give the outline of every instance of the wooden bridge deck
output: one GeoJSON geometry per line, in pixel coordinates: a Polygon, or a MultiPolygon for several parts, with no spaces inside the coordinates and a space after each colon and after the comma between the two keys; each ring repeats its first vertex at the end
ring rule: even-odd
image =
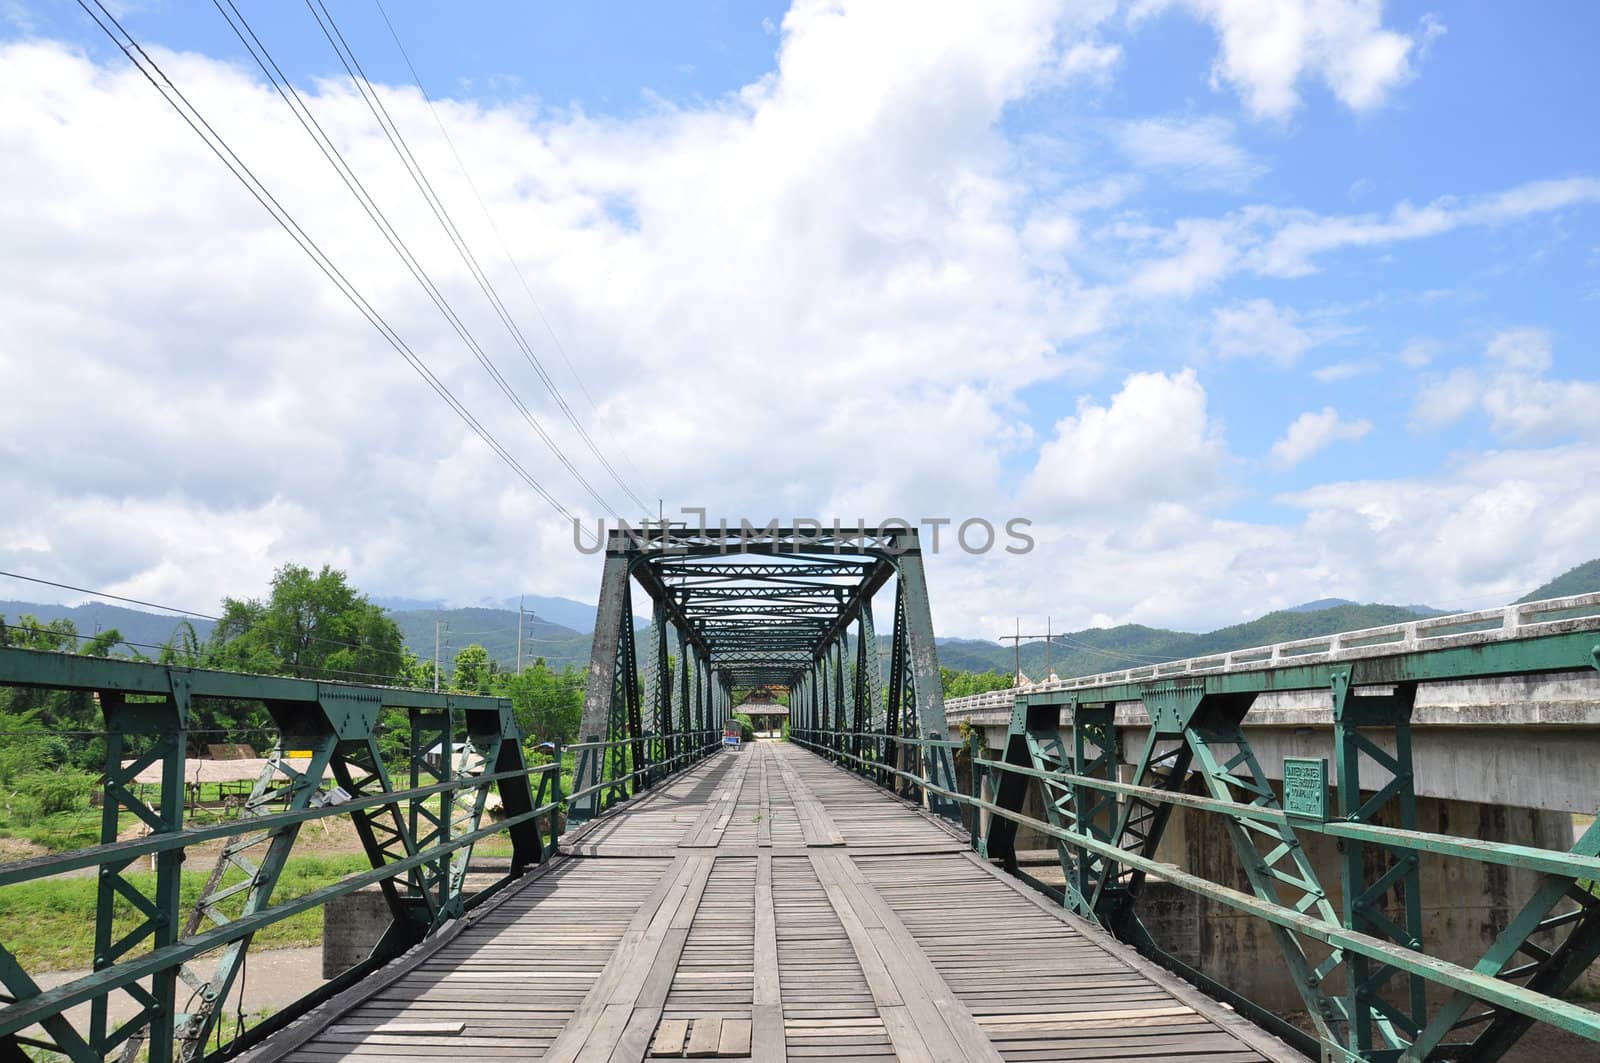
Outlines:
{"type": "Polygon", "coordinates": [[[757,1060],[1094,1060],[1231,1061],[1302,1058],[1276,1040],[983,864],[951,829],[793,744],[761,742],[721,754],[570,836],[567,853],[436,946],[422,949],[304,1019],[251,1055],[299,1063],[477,1057],[581,1061],[624,1061],[683,1056],[757,1060]]]}

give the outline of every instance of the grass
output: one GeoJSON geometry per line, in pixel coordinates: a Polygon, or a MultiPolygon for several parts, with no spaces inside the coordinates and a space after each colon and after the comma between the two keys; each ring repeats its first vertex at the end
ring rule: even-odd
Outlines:
{"type": "MultiPolygon", "coordinates": [[[[98,881],[92,874],[79,877],[62,876],[0,888],[0,941],[27,971],[42,971],[86,968],[92,964],[98,881]]],[[[289,900],[370,868],[358,846],[343,852],[346,842],[336,838],[331,852],[291,856],[274,893],[274,902],[289,900]]],[[[29,824],[0,822],[0,838],[18,838],[53,852],[64,852],[100,844],[101,810],[86,808],[44,816],[29,824]]],[[[255,934],[256,947],[276,948],[320,945],[323,913],[315,909],[280,921],[255,934]]],[[[181,910],[187,918],[211,869],[211,857],[191,854],[191,869],[183,874],[181,910]]],[[[508,834],[488,836],[474,847],[482,857],[509,857],[513,848],[508,834]]],[[[119,937],[136,926],[135,908],[120,897],[115,906],[115,934],[119,937]]],[[[202,808],[186,813],[185,825],[199,826],[234,818],[237,814],[202,808]]],[[[572,793],[577,754],[565,753],[560,767],[562,794],[572,793]]],[[[125,877],[143,892],[153,892],[155,876],[151,871],[132,871],[125,877]]],[[[119,819],[122,837],[141,833],[138,819],[126,811],[119,819]]],[[[436,812],[441,800],[435,796],[427,802],[436,812]]],[[[219,795],[202,792],[201,800],[212,800],[219,795]]]]}
{"type": "MultiPolygon", "coordinates": [[[[100,809],[81,809],[42,816],[28,824],[12,822],[0,825],[0,837],[19,839],[41,847],[51,852],[63,852],[96,845],[100,843],[101,813],[100,809]]],[[[131,827],[134,817],[131,813],[125,813],[118,819],[122,828],[131,827]]]]}
{"type": "MultiPolygon", "coordinates": [[[[92,964],[98,880],[94,877],[57,878],[11,885],[0,891],[0,939],[26,971],[39,971],[85,968],[92,964]]],[[[323,857],[311,856],[290,858],[274,892],[274,902],[288,901],[370,867],[362,854],[323,857]]],[[[322,942],[322,910],[314,909],[276,922],[254,935],[255,948],[314,946],[322,942]]],[[[185,914],[193,907],[209,873],[209,868],[185,872],[182,882],[182,909],[185,914]]],[[[115,934],[120,936],[136,926],[135,909],[121,897],[116,903],[115,934]]],[[[143,892],[154,891],[154,872],[134,872],[125,876],[143,892]]]]}
{"type": "MultiPolygon", "coordinates": [[[[28,842],[53,853],[67,852],[100,844],[102,809],[87,807],[41,816],[29,824],[0,818],[0,838],[12,838],[28,842]]],[[[199,807],[186,810],[184,818],[187,827],[206,826],[238,817],[238,811],[199,807]]],[[[131,812],[123,811],[119,816],[119,836],[128,837],[130,833],[139,832],[143,821],[131,812]]],[[[203,795],[202,801],[214,800],[203,795]]]]}

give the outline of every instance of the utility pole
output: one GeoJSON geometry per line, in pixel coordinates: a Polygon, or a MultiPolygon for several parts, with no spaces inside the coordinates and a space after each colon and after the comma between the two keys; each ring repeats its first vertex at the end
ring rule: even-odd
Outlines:
{"type": "Polygon", "coordinates": [[[437,617],[435,624],[436,632],[436,641],[434,662],[435,666],[433,677],[433,691],[438,694],[439,688],[441,622],[437,617]]]}
{"type": "Polygon", "coordinates": [[[1053,662],[1051,650],[1053,639],[1051,619],[1047,617],[1047,633],[1022,635],[1020,631],[1020,617],[1018,620],[1016,634],[998,637],[998,642],[1013,641],[1015,649],[1016,673],[1016,681],[1020,682],[1021,675],[1020,662],[1020,643],[1025,640],[1044,639],[1046,643],[1046,670],[1044,675],[1039,681],[1047,683],[1053,671],[1053,662]]]}
{"type": "Polygon", "coordinates": [[[523,620],[525,596],[519,596],[518,640],[517,645],[517,659],[516,672],[520,676],[522,669],[523,620]]]}

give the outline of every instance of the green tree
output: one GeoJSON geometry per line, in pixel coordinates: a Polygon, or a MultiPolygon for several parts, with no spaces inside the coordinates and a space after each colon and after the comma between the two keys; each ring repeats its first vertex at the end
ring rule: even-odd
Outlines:
{"type": "MultiPolygon", "coordinates": [[[[55,691],[38,688],[0,688],[0,729],[8,733],[0,745],[0,785],[13,785],[19,772],[58,768],[69,765],[95,770],[103,769],[104,740],[92,735],[104,725],[92,694],[79,691],[55,691]]],[[[47,652],[107,656],[122,637],[114,628],[85,640],[71,620],[63,618],[45,623],[26,613],[10,625],[0,621],[0,645],[47,652]]]]}
{"type": "Polygon", "coordinates": [[[401,685],[430,691],[435,685],[435,667],[433,659],[421,659],[408,647],[402,647],[402,663],[398,678],[401,685]]]}
{"type": "Polygon", "coordinates": [[[1014,677],[993,671],[981,672],[964,672],[941,666],[940,670],[943,693],[946,698],[960,697],[1014,687],[1014,677]]]}
{"type": "Polygon", "coordinates": [[[474,643],[465,647],[456,654],[451,680],[451,689],[461,693],[486,694],[490,691],[492,671],[489,654],[484,646],[474,643]]]}
{"type": "Polygon", "coordinates": [[[223,604],[223,615],[213,633],[208,655],[210,665],[243,671],[372,682],[393,681],[402,674],[402,634],[392,618],[348,584],[346,574],[325,565],[315,574],[307,567],[289,564],[276,571],[268,600],[226,598],[223,604]]]}
{"type": "Polygon", "coordinates": [[[549,668],[544,659],[539,658],[519,675],[507,673],[502,684],[505,694],[511,697],[518,722],[529,737],[537,740],[570,742],[575,739],[581,722],[584,672],[570,668],[559,673],[549,668]]]}

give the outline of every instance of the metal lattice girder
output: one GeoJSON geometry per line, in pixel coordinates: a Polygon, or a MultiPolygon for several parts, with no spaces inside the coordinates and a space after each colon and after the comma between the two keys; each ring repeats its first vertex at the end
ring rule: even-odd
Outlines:
{"type": "MultiPolygon", "coordinates": [[[[1201,685],[1175,681],[1152,685],[1145,695],[1154,715],[1170,723],[1175,717],[1194,756],[1194,767],[1213,797],[1273,812],[1282,811],[1274,789],[1254,755],[1240,725],[1254,696],[1207,695],[1201,685]]],[[[1268,903],[1287,906],[1330,925],[1339,925],[1339,918],[1293,828],[1278,817],[1237,812],[1223,819],[1253,893],[1268,903]]],[[[1336,947],[1320,960],[1308,952],[1306,942],[1286,927],[1276,926],[1272,930],[1311,1020],[1324,1043],[1336,1043],[1348,1029],[1351,1018],[1345,1001],[1327,991],[1331,976],[1345,963],[1345,953],[1336,947]]]]}
{"type": "MultiPolygon", "coordinates": [[[[187,682],[176,677],[170,696],[157,703],[132,703],[120,692],[109,691],[102,695],[102,714],[108,729],[101,836],[102,845],[117,841],[121,810],[133,811],[153,833],[173,833],[183,829],[185,740],[189,714],[187,682]],[[129,785],[138,773],[158,761],[163,769],[159,803],[153,808],[135,795],[129,785]],[[145,754],[123,764],[131,736],[154,738],[145,754]]],[[[132,860],[102,866],[98,881],[95,937],[94,970],[104,970],[131,952],[148,937],[156,949],[176,942],[180,924],[181,850],[158,855],[155,895],[147,897],[123,875],[132,860]],[[133,930],[113,940],[114,903],[120,898],[130,902],[143,919],[133,930]]],[[[134,1015],[113,1029],[109,1021],[109,996],[98,998],[91,1004],[89,1043],[108,1053],[123,1043],[136,1044],[149,1039],[152,1053],[172,1054],[174,1033],[171,1020],[176,1012],[176,971],[164,971],[152,976],[148,987],[136,983],[122,988],[138,1005],[134,1015]]]]}
{"type": "MultiPolygon", "coordinates": [[[[689,529],[656,526],[615,531],[608,540],[583,725],[574,817],[590,815],[619,793],[594,784],[623,777],[629,766],[590,750],[591,743],[626,739],[633,743],[635,771],[648,745],[639,744],[644,723],[660,729],[663,659],[659,633],[670,623],[680,634],[679,651],[689,665],[683,702],[691,707],[697,730],[725,723],[732,711],[732,688],[773,685],[790,688],[793,726],[816,734],[835,756],[878,750],[880,730],[892,737],[944,737],[947,724],[918,535],[911,529],[689,529]],[[651,600],[653,624],[642,697],[657,711],[641,724],[623,711],[641,684],[629,657],[633,623],[627,601],[635,581],[651,600]],[[871,614],[873,597],[895,580],[895,626],[889,654],[888,709],[882,707],[878,646],[871,614]]],[[[939,793],[956,783],[950,747],[892,743],[907,793],[947,816],[957,808],[939,793]],[[919,790],[918,779],[933,783],[939,790],[919,790]]]]}
{"type": "MultiPolygon", "coordinates": [[[[1549,996],[1561,996],[1588,966],[1600,958],[1600,899],[1571,875],[1545,874],[1535,892],[1475,966],[1474,970],[1549,996]],[[1560,937],[1555,945],[1540,945],[1536,937],[1560,937]]],[[[1418,1062],[1444,1047],[1448,1058],[1484,1063],[1499,1059],[1532,1022],[1530,1018],[1504,1006],[1489,1006],[1472,1014],[1474,1007],[1483,1007],[1475,997],[1459,991],[1449,997],[1408,1049],[1403,1059],[1418,1062]],[[1447,1039],[1459,1030],[1464,1038],[1451,1044],[1447,1039]]],[[[1571,853],[1591,857],[1600,856],[1600,819],[1596,819],[1574,845],[1571,853]]]]}
{"type": "MultiPolygon", "coordinates": [[[[629,566],[627,557],[608,554],[605,559],[580,732],[583,743],[606,742],[616,737],[618,686],[638,682],[619,667],[624,633],[631,633],[633,620],[628,605],[629,566]]],[[[596,787],[602,780],[606,750],[591,747],[583,750],[579,757],[573,784],[575,793],[585,792],[585,796],[575,799],[569,814],[576,821],[594,816],[601,810],[602,794],[596,787]]],[[[624,706],[621,719],[627,719],[624,706]]]]}
{"type": "MultiPolygon", "coordinates": [[[[1387,814],[1402,829],[1415,830],[1418,826],[1412,767],[1410,722],[1416,694],[1415,683],[1400,684],[1387,693],[1356,694],[1345,671],[1334,674],[1332,688],[1335,749],[1338,763],[1338,812],[1346,822],[1374,823],[1387,814]],[[1367,760],[1391,778],[1369,798],[1362,794],[1361,769],[1367,760]],[[1396,751],[1391,755],[1370,736],[1373,727],[1393,733],[1396,751]]],[[[1385,866],[1377,867],[1362,841],[1344,843],[1341,864],[1343,925],[1389,940],[1404,948],[1421,950],[1423,934],[1420,859],[1416,853],[1382,845],[1376,847],[1385,866]],[[1385,897],[1396,896],[1393,915],[1385,908],[1385,897]]],[[[1406,988],[1403,1005],[1391,1004],[1384,994],[1385,986],[1399,973],[1396,968],[1354,953],[1347,957],[1347,1048],[1365,1056],[1377,1048],[1389,1050],[1411,1043],[1427,1021],[1426,981],[1417,975],[1401,976],[1406,988]]]]}
{"type": "MultiPolygon", "coordinates": [[[[1111,705],[1078,705],[1069,700],[1073,730],[1073,749],[1069,756],[1062,739],[1056,710],[1033,709],[1028,713],[1022,732],[1031,765],[1037,772],[1114,780],[1116,776],[1116,745],[1111,705]]],[[[1041,774],[1040,780],[1047,819],[1056,827],[1085,834],[1109,842],[1116,830],[1117,803],[1114,795],[1041,774]]],[[[1064,874],[1066,905],[1085,918],[1099,921],[1092,899],[1099,895],[1108,864],[1101,856],[1057,838],[1058,857],[1064,874]]]]}
{"type": "MultiPolygon", "coordinates": [[[[0,979],[8,1005],[0,1014],[0,1052],[15,1056],[25,1043],[76,1059],[135,1058],[142,1052],[160,1063],[199,1055],[239,978],[254,931],[287,913],[273,908],[272,895],[302,822],[332,813],[345,801],[375,870],[405,860],[399,882],[374,874],[369,881],[385,885],[396,927],[408,927],[406,900],[437,866],[453,868],[432,894],[438,906],[459,912],[466,859],[425,862],[400,802],[384,799],[393,789],[376,744],[379,710],[386,706],[465,720],[473,746],[488,755],[511,825],[518,868],[543,857],[509,700],[234,673],[2,648],[0,652],[0,684],[96,692],[108,732],[101,847],[7,865],[5,881],[22,881],[72,866],[100,866],[94,973],[43,994],[0,943],[0,979]],[[208,828],[183,828],[184,767],[190,700],[199,695],[263,703],[277,728],[278,740],[239,821],[208,828]],[[222,855],[186,922],[181,918],[179,876],[184,848],[201,840],[223,840],[222,855]],[[163,767],[159,805],[147,805],[130,788],[136,773],[157,762],[163,767]],[[156,883],[147,895],[123,871],[147,853],[155,859],[156,883]],[[151,831],[141,839],[117,841],[117,822],[122,811],[135,813],[151,831]],[[114,902],[127,902],[140,917],[131,932],[113,932],[114,902]],[[88,1031],[76,1030],[61,1013],[80,1001],[89,1005],[88,1031]],[[112,1023],[111,995],[130,996],[136,1006],[129,1019],[112,1023]],[[288,752],[310,751],[309,763],[290,762],[288,752]],[[49,1042],[21,1033],[40,1023],[49,1042]]],[[[480,822],[485,786],[461,804],[435,789],[445,815],[435,836],[470,840],[480,822]]],[[[429,921],[384,939],[410,943],[427,931],[429,921]]],[[[450,843],[463,854],[471,845],[450,843]]]]}

